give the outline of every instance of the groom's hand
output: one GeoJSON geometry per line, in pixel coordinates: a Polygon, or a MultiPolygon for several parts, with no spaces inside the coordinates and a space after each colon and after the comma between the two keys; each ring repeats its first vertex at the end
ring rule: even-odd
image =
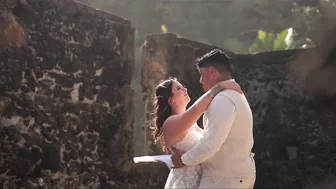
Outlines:
{"type": "Polygon", "coordinates": [[[185,166],[182,162],[181,159],[181,157],[183,153],[175,148],[173,147],[171,148],[172,152],[171,159],[174,165],[172,168],[181,168],[185,166]]]}

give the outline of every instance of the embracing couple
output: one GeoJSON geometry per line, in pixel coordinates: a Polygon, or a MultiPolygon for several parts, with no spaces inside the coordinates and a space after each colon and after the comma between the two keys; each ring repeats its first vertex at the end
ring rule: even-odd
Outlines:
{"type": "Polygon", "coordinates": [[[173,162],[174,166],[171,170],[166,182],[165,188],[253,188],[256,177],[256,172],[252,149],[254,141],[253,136],[253,119],[251,110],[249,104],[240,87],[231,77],[231,63],[229,57],[222,51],[215,49],[196,60],[196,65],[201,75],[200,82],[206,92],[188,109],[185,108],[190,101],[187,89],[175,79],[168,79],[159,84],[156,88],[156,96],[155,125],[153,133],[155,140],[160,140],[165,149],[172,153],[171,158],[173,162]],[[204,130],[197,125],[197,121],[203,113],[203,124],[204,130]]]}

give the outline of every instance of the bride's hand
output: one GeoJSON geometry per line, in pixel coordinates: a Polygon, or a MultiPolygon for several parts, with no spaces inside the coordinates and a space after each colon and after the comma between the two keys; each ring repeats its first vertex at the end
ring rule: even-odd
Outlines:
{"type": "Polygon", "coordinates": [[[233,80],[228,80],[226,81],[222,81],[219,83],[223,90],[227,89],[231,89],[236,91],[240,93],[241,95],[243,92],[241,88],[238,83],[237,83],[233,80]]]}

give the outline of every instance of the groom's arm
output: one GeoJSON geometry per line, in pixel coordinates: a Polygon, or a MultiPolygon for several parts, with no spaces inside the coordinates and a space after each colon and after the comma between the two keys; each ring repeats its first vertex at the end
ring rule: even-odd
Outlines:
{"type": "Polygon", "coordinates": [[[181,160],[183,164],[188,165],[195,165],[203,162],[213,156],[217,152],[218,152],[222,145],[225,141],[230,131],[235,117],[236,109],[235,104],[226,96],[222,94],[218,94],[211,103],[208,109],[207,115],[208,117],[208,125],[205,127],[202,138],[200,139],[200,143],[198,144],[181,156],[181,160]]]}
{"type": "Polygon", "coordinates": [[[200,134],[203,134],[203,129],[198,126],[197,123],[194,125],[195,130],[200,134]]]}

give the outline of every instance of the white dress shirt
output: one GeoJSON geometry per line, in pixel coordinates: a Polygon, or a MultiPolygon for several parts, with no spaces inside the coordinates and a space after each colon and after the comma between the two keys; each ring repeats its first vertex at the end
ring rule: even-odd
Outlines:
{"type": "Polygon", "coordinates": [[[228,177],[234,177],[247,176],[255,173],[255,165],[251,151],[254,142],[253,137],[253,119],[250,107],[244,95],[232,90],[225,90],[217,94],[210,104],[207,111],[203,114],[203,122],[204,130],[203,135],[198,144],[181,156],[181,161],[186,165],[191,165],[202,164],[203,172],[203,176],[228,177]]]}

